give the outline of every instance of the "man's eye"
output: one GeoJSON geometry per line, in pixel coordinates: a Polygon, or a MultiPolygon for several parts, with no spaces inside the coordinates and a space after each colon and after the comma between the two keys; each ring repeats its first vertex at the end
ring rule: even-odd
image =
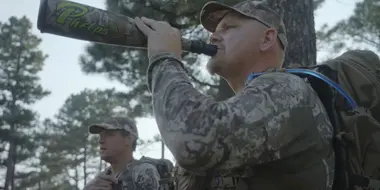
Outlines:
{"type": "Polygon", "coordinates": [[[107,131],[106,135],[109,136],[114,136],[115,134],[115,132],[113,131],[107,131]]]}
{"type": "Polygon", "coordinates": [[[225,24],[223,25],[219,26],[221,27],[216,28],[216,31],[224,31],[230,29],[238,27],[235,25],[225,24]]]}

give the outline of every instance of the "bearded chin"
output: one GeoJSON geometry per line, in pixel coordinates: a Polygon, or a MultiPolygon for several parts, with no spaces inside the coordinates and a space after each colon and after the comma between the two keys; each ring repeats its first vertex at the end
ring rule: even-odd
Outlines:
{"type": "Polygon", "coordinates": [[[215,75],[215,69],[208,64],[207,67],[207,71],[210,73],[208,74],[215,75]]]}
{"type": "Polygon", "coordinates": [[[214,60],[210,60],[207,64],[207,71],[212,75],[213,75],[217,74],[219,69],[220,69],[216,61],[214,60]]]}

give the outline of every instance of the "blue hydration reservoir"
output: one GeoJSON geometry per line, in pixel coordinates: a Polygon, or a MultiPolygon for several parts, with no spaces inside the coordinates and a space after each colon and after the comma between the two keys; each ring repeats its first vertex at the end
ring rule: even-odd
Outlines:
{"type": "MultiPolygon", "coordinates": [[[[327,84],[332,87],[344,97],[351,108],[353,109],[357,107],[355,100],[353,100],[351,96],[340,87],[339,84],[336,83],[324,75],[318,72],[308,69],[285,69],[284,72],[291,73],[301,77],[311,76],[320,80],[321,80],[327,84]]],[[[246,79],[246,84],[252,80],[265,73],[263,72],[259,72],[261,73],[253,73],[249,75],[247,81],[246,79]]]]}

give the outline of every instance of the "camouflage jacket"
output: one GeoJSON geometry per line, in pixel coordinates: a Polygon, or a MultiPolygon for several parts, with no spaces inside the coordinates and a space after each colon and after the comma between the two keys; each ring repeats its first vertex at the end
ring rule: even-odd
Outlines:
{"type": "MultiPolygon", "coordinates": [[[[243,90],[230,99],[218,102],[211,97],[205,95],[194,88],[180,60],[169,54],[161,54],[150,58],[150,65],[148,69],[148,87],[152,93],[153,101],[153,110],[162,137],[179,165],[187,171],[200,176],[239,176],[247,182],[236,189],[265,189],[269,190],[286,189],[310,189],[326,190],[331,189],[334,173],[334,156],[332,143],[333,133],[332,126],[323,105],[315,92],[305,80],[293,75],[285,73],[271,73],[265,74],[249,82],[243,90]]],[[[214,186],[209,189],[222,189],[214,186]]]]}
{"type": "MultiPolygon", "coordinates": [[[[136,163],[129,164],[125,169],[120,175],[118,178],[118,184],[114,184],[113,186],[113,190],[159,190],[159,183],[160,177],[156,167],[153,165],[148,163],[144,163],[134,162],[136,163]]],[[[106,168],[104,172],[108,174],[112,173],[110,168],[106,168]]]]}

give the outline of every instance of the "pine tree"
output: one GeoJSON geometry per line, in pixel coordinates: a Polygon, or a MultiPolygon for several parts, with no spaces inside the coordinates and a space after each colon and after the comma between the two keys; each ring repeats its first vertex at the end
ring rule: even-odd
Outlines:
{"type": "Polygon", "coordinates": [[[1,111],[0,141],[2,147],[7,147],[7,157],[5,161],[6,171],[4,190],[17,189],[15,183],[16,179],[24,178],[27,173],[15,170],[16,164],[21,166],[25,160],[34,156],[34,152],[36,145],[33,139],[33,132],[38,124],[38,115],[28,107],[37,101],[51,93],[43,89],[39,82],[38,74],[42,69],[46,57],[39,48],[41,41],[38,37],[31,33],[32,24],[25,16],[21,18],[10,17],[7,23],[0,23],[0,87],[2,90],[0,95],[1,111]]]}
{"type": "Polygon", "coordinates": [[[360,48],[365,48],[380,52],[380,22],[379,18],[380,14],[380,0],[363,0],[360,2],[356,3],[355,8],[353,14],[346,19],[342,20],[333,26],[329,26],[325,24],[320,31],[317,32],[320,46],[326,51],[332,52],[331,56],[334,56],[339,53],[345,50],[355,49],[360,48]]]}
{"type": "MultiPolygon", "coordinates": [[[[65,186],[71,189],[79,189],[80,186],[84,186],[89,180],[89,176],[95,175],[101,168],[102,164],[98,155],[98,144],[97,137],[88,133],[88,126],[92,124],[101,122],[116,114],[121,114],[128,117],[128,113],[125,109],[123,101],[118,98],[118,94],[114,89],[100,90],[93,90],[85,89],[77,94],[73,94],[68,97],[54,118],[46,120],[44,124],[45,128],[40,135],[42,151],[39,157],[41,168],[44,170],[40,170],[36,176],[36,180],[41,184],[50,185],[47,187],[62,188],[65,186]]],[[[34,188],[37,187],[35,182],[34,188]]]]}

